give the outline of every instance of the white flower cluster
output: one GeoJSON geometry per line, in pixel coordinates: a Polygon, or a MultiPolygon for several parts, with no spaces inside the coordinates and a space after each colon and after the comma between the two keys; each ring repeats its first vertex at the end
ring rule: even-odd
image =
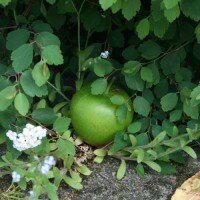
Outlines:
{"type": "Polygon", "coordinates": [[[12,182],[15,183],[19,182],[21,178],[21,175],[19,174],[15,171],[13,171],[12,174],[12,182]]]}
{"type": "Polygon", "coordinates": [[[109,57],[109,51],[103,51],[105,52],[101,52],[100,57],[105,58],[105,59],[109,57]]]}
{"type": "Polygon", "coordinates": [[[17,133],[10,130],[6,133],[7,137],[11,140],[13,141],[13,147],[17,149],[19,151],[23,151],[32,148],[36,147],[41,144],[41,139],[44,137],[46,137],[47,132],[48,131],[40,126],[35,126],[30,124],[26,124],[26,126],[23,130],[22,133],[17,134],[17,133]]]}
{"type": "Polygon", "coordinates": [[[31,198],[35,197],[35,194],[33,190],[31,190],[27,193],[29,193],[30,197],[33,197],[31,198]]]}
{"type": "Polygon", "coordinates": [[[43,163],[39,165],[39,169],[42,174],[48,174],[52,167],[55,166],[56,162],[55,158],[52,156],[46,156],[44,159],[43,163]]]}

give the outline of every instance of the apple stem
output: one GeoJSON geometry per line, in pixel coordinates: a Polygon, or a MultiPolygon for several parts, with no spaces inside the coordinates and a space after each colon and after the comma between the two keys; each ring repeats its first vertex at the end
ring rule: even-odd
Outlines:
{"type": "Polygon", "coordinates": [[[108,94],[109,91],[114,82],[116,78],[117,77],[113,77],[108,85],[107,90],[106,88],[105,94],[108,94]]]}

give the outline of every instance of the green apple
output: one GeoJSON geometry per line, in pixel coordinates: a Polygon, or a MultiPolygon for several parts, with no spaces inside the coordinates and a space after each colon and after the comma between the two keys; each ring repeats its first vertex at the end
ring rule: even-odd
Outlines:
{"type": "Polygon", "coordinates": [[[77,135],[85,142],[93,146],[101,146],[107,144],[113,140],[115,136],[115,134],[119,131],[125,130],[132,121],[133,114],[133,110],[131,102],[128,95],[124,91],[120,89],[115,87],[111,87],[109,91],[101,95],[91,95],[91,86],[85,86],[79,90],[73,97],[71,102],[70,109],[72,124],[77,135]],[[112,103],[110,99],[114,95],[119,95],[123,96],[129,107],[126,118],[123,122],[119,122],[119,121],[116,115],[116,111],[118,106],[112,103]]]}

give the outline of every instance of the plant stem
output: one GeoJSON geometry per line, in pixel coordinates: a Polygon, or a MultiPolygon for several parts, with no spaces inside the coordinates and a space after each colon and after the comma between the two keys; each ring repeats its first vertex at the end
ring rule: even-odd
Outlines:
{"type": "Polygon", "coordinates": [[[16,26],[18,26],[19,25],[17,17],[16,11],[17,10],[13,9],[13,13],[16,26]]]}
{"type": "Polygon", "coordinates": [[[110,82],[105,92],[105,94],[108,94],[109,91],[114,82],[116,78],[117,77],[113,77],[110,82]]]}
{"type": "Polygon", "coordinates": [[[70,101],[61,91],[48,81],[46,82],[59,94],[68,102],[70,101]]]}

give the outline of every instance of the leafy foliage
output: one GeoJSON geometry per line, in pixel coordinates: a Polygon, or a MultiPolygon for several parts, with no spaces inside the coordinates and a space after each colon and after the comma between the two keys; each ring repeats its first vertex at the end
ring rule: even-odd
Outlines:
{"type": "MultiPolygon", "coordinates": [[[[188,153],[191,157],[196,158],[196,152],[189,146],[192,141],[198,140],[200,135],[199,128],[200,96],[199,75],[200,25],[200,0],[153,0],[149,1],[133,0],[88,0],[68,0],[24,1],[0,0],[0,131],[0,144],[4,143],[7,148],[7,153],[1,157],[0,162],[1,171],[0,176],[4,176],[4,170],[16,170],[23,177],[19,183],[20,189],[25,190],[28,184],[32,186],[37,198],[46,193],[50,199],[58,199],[56,192],[61,181],[76,189],[82,189],[80,173],[84,175],[90,175],[91,171],[82,163],[77,162],[76,153],[77,141],[71,132],[69,107],[71,96],[85,84],[90,84],[92,95],[103,95],[109,91],[113,82],[126,90],[129,94],[135,112],[133,122],[124,131],[117,133],[113,144],[106,149],[95,150],[95,162],[101,163],[107,154],[120,159],[121,163],[117,175],[117,179],[122,179],[126,170],[126,160],[134,160],[137,164],[137,172],[140,176],[144,175],[144,164],[158,172],[166,174],[174,172],[173,162],[182,162],[182,152],[188,153]],[[6,135],[7,130],[20,131],[27,122],[44,126],[48,129],[48,137],[32,152],[24,152],[30,164],[27,168],[20,169],[25,162],[19,157],[22,153],[13,148],[6,135]],[[51,153],[61,164],[55,166],[47,177],[32,173],[32,169],[38,165],[41,159],[51,153]],[[34,155],[38,156],[39,160],[34,160],[34,155]],[[107,49],[109,53],[105,56],[107,49]]],[[[110,102],[116,106],[116,117],[119,123],[124,120],[129,109],[126,102],[121,95],[110,96],[110,102]]]]}

